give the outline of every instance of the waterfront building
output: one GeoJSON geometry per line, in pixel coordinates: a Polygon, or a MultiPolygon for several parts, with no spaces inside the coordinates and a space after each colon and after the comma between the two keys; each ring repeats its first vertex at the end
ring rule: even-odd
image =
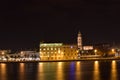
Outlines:
{"type": "Polygon", "coordinates": [[[93,46],[83,46],[83,50],[93,50],[94,49],[93,46]]]}
{"type": "Polygon", "coordinates": [[[0,50],[0,60],[4,60],[3,61],[7,60],[8,57],[9,59],[9,52],[10,54],[11,50],[0,50]]]}
{"type": "Polygon", "coordinates": [[[109,43],[98,43],[100,44],[95,44],[94,47],[95,50],[96,48],[97,52],[95,52],[99,55],[103,56],[104,57],[112,56],[110,55],[112,54],[113,56],[112,47],[109,43]]]}
{"type": "Polygon", "coordinates": [[[10,54],[10,59],[8,60],[13,61],[31,61],[36,60],[34,61],[39,60],[40,60],[39,52],[33,51],[21,51],[21,52],[14,54],[10,54]]]}
{"type": "Polygon", "coordinates": [[[40,43],[40,56],[41,60],[64,60],[77,59],[77,55],[78,51],[77,49],[77,45],[72,45],[60,43],[40,43]]]}

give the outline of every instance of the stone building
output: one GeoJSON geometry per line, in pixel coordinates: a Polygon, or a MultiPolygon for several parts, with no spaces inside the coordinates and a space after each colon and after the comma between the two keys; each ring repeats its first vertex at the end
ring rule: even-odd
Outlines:
{"type": "Polygon", "coordinates": [[[66,60],[77,59],[77,53],[78,53],[77,49],[77,45],[72,45],[60,43],[40,43],[40,56],[41,60],[66,60]]]}

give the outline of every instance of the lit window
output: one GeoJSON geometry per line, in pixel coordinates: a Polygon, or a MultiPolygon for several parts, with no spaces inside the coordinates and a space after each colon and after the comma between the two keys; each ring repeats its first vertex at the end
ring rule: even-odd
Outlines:
{"type": "Polygon", "coordinates": [[[73,46],[70,46],[70,48],[73,48],[73,46]]]}
{"type": "Polygon", "coordinates": [[[56,48],[55,49],[56,51],[56,48]]]}
{"type": "Polygon", "coordinates": [[[50,49],[53,50],[53,48],[50,49]]]}
{"type": "Polygon", "coordinates": [[[42,50],[47,50],[45,48],[42,50]]]}
{"type": "Polygon", "coordinates": [[[49,48],[46,49],[49,50],[49,48]]]}
{"type": "Polygon", "coordinates": [[[60,54],[60,50],[58,50],[59,55],[60,54]]]}

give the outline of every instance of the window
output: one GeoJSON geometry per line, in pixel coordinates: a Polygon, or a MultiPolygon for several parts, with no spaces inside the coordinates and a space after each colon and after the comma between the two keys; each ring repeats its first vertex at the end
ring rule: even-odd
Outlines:
{"type": "Polygon", "coordinates": [[[53,48],[50,49],[53,50],[53,48]]]}
{"type": "Polygon", "coordinates": [[[49,50],[49,48],[46,49],[49,50]]]}
{"type": "Polygon", "coordinates": [[[56,47],[55,50],[57,50],[56,47]]]}

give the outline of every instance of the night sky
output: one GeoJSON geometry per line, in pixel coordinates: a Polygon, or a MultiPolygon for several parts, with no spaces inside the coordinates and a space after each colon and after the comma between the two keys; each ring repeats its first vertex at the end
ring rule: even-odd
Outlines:
{"type": "Polygon", "coordinates": [[[83,43],[84,45],[89,44],[105,42],[111,42],[120,43],[120,28],[119,30],[120,24],[120,1],[118,0],[9,0],[7,1],[3,0],[0,4],[1,9],[0,12],[0,49],[20,49],[39,48],[39,45],[40,41],[49,42],[55,42],[72,43],[76,43],[76,39],[78,31],[80,30],[82,34],[83,39],[83,43]]]}

